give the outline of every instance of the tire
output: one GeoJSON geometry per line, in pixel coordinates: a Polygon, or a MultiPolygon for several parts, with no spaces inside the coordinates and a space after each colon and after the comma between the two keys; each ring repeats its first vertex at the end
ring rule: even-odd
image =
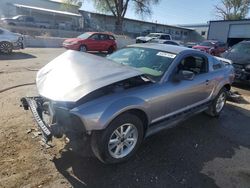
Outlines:
{"type": "Polygon", "coordinates": [[[109,124],[107,128],[102,131],[96,131],[92,133],[91,140],[91,146],[92,150],[95,155],[101,162],[109,164],[120,163],[125,161],[132,157],[135,153],[140,145],[143,139],[144,131],[143,124],[141,119],[135,115],[130,113],[125,113],[120,115],[116,118],[109,124]],[[119,134],[120,133],[124,133],[122,137],[118,137],[117,130],[119,134]],[[127,137],[125,135],[126,131],[128,131],[127,137]],[[121,127],[123,127],[123,132],[121,128],[121,127]]]}
{"type": "Polygon", "coordinates": [[[85,45],[81,45],[79,49],[79,51],[83,52],[87,52],[87,47],[85,45]]]}
{"type": "Polygon", "coordinates": [[[0,42],[0,52],[5,53],[3,54],[8,54],[12,53],[13,49],[13,45],[9,42],[0,42]]]}
{"type": "Polygon", "coordinates": [[[220,91],[216,97],[213,101],[209,108],[206,112],[209,116],[214,117],[219,117],[220,114],[224,107],[226,103],[227,91],[227,89],[223,87],[220,91]]]}
{"type": "Polygon", "coordinates": [[[107,54],[112,54],[114,51],[113,47],[109,47],[107,52],[109,53],[107,54]]]}

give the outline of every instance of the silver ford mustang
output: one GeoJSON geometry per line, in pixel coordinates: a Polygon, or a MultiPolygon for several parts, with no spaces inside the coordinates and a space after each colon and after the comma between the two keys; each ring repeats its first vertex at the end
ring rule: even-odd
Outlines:
{"type": "Polygon", "coordinates": [[[99,160],[105,163],[116,163],[124,161],[131,157],[136,151],[144,138],[163,129],[168,128],[189,117],[205,110],[211,116],[218,116],[222,110],[226,101],[226,95],[230,88],[234,78],[234,71],[230,61],[222,58],[216,58],[202,52],[187,48],[162,44],[135,44],[119,50],[105,58],[85,53],[73,51],[67,51],[49,63],[38,72],[36,80],[39,96],[33,97],[25,97],[21,99],[23,107],[27,110],[30,108],[38,125],[41,130],[46,141],[50,141],[53,137],[58,137],[78,134],[89,138],[93,152],[99,160]]]}

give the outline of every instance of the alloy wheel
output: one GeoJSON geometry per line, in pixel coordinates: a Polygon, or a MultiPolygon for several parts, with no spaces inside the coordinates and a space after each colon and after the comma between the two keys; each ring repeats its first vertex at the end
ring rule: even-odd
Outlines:
{"type": "Polygon", "coordinates": [[[112,157],[117,159],[122,158],[126,156],[135,148],[138,138],[138,131],[135,125],[128,123],[127,123],[120,126],[116,129],[114,131],[111,135],[111,136],[108,143],[108,148],[109,152],[112,157]]]}
{"type": "Polygon", "coordinates": [[[222,92],[218,98],[216,102],[216,112],[219,113],[223,108],[226,102],[226,96],[225,92],[222,92]]]}

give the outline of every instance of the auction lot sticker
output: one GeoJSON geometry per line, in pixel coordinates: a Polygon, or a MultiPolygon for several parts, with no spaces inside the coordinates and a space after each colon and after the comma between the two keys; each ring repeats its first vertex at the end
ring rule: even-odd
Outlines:
{"type": "Polygon", "coordinates": [[[172,59],[176,57],[176,55],[174,54],[169,53],[165,52],[159,52],[155,55],[169,58],[173,58],[172,59]]]}

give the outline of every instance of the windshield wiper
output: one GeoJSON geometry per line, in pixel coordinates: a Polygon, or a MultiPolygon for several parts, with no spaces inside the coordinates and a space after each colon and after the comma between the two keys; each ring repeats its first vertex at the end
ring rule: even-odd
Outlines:
{"type": "Polygon", "coordinates": [[[156,81],[152,79],[149,75],[143,74],[145,75],[141,75],[141,78],[145,81],[149,81],[153,83],[157,82],[156,81]]]}

